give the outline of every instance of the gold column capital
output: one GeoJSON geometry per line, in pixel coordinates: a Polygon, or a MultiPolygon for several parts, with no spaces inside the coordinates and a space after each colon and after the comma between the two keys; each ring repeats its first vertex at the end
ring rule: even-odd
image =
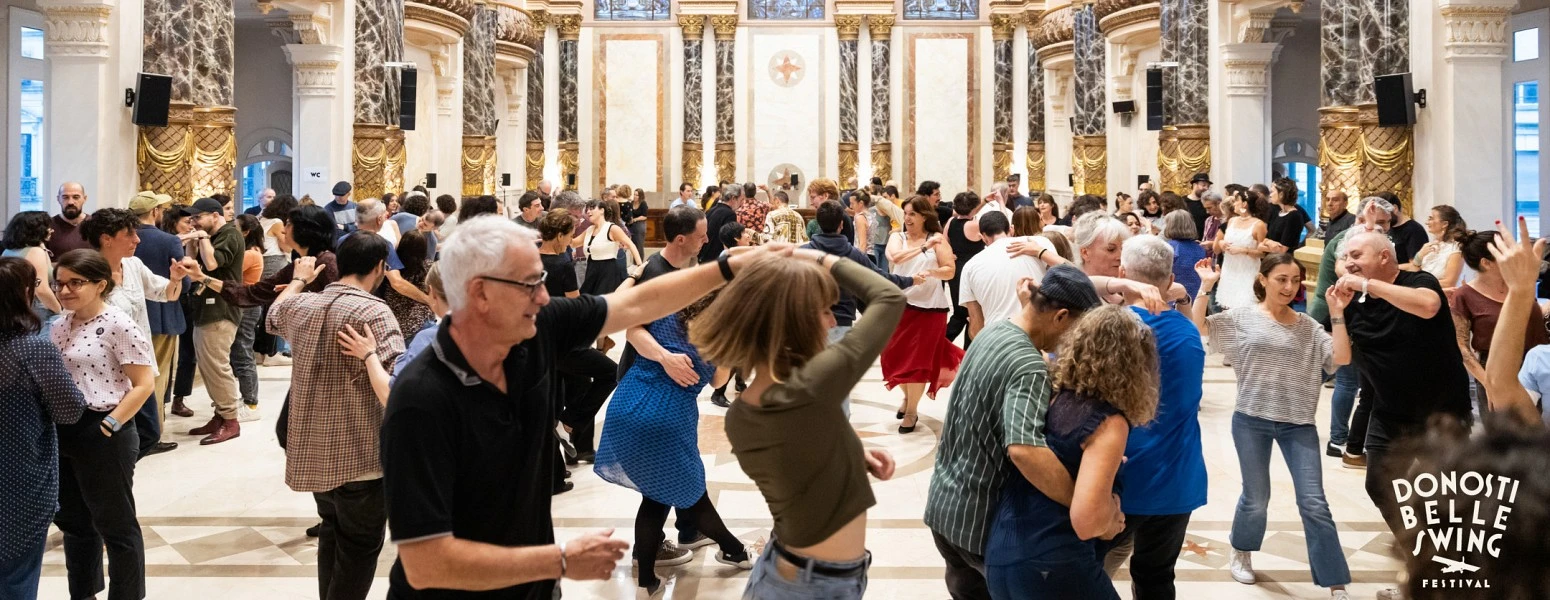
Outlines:
{"type": "Polygon", "coordinates": [[[1019,14],[991,14],[991,20],[992,38],[995,40],[1012,40],[1013,34],[1022,20],[1019,14]]]}
{"type": "Polygon", "coordinates": [[[885,40],[890,38],[891,34],[891,30],[895,22],[895,17],[892,15],[867,15],[867,21],[870,33],[873,39],[880,39],[885,40]]]}
{"type": "Polygon", "coordinates": [[[541,30],[554,22],[550,17],[549,13],[545,10],[530,10],[530,15],[535,27],[541,30]]]}
{"type": "Polygon", "coordinates": [[[733,15],[712,15],[710,18],[711,24],[714,30],[714,35],[717,40],[734,40],[739,18],[738,15],[733,15]]]}
{"type": "Polygon", "coordinates": [[[581,15],[571,14],[563,15],[551,15],[551,19],[556,19],[556,26],[561,40],[578,40],[582,19],[581,15]]]}
{"type": "Polygon", "coordinates": [[[859,39],[860,28],[862,19],[862,15],[837,15],[834,17],[839,41],[854,41],[859,39]]]}
{"type": "Polygon", "coordinates": [[[702,38],[705,24],[705,16],[696,14],[681,14],[678,18],[678,23],[682,30],[683,37],[686,39],[698,39],[702,38]]]}

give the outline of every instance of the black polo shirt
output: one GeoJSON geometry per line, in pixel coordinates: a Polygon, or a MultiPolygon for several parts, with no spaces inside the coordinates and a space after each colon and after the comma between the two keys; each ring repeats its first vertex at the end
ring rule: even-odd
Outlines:
{"type": "MultiPolygon", "coordinates": [[[[390,395],[382,426],[381,447],[391,538],[396,544],[453,534],[456,538],[510,547],[552,544],[554,539],[550,509],[554,477],[555,417],[549,377],[560,354],[590,345],[598,336],[607,317],[607,301],[593,295],[572,299],[556,298],[538,313],[536,336],[513,348],[505,361],[507,394],[479,378],[451,338],[451,316],[444,321],[432,346],[404,369],[390,395]]],[[[411,589],[400,561],[396,562],[390,575],[389,598],[424,600],[459,599],[550,600],[557,582],[551,580],[485,592],[411,589]]]]}

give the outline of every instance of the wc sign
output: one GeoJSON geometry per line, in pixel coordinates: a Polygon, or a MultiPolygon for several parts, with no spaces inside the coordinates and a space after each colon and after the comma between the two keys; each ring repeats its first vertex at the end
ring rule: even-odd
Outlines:
{"type": "Polygon", "coordinates": [[[303,179],[305,183],[327,184],[329,180],[325,169],[307,169],[303,171],[303,179]]]}
{"type": "Polygon", "coordinates": [[[1421,588],[1446,589],[1491,589],[1489,578],[1475,576],[1485,559],[1500,560],[1500,547],[1519,487],[1519,481],[1510,477],[1469,472],[1419,473],[1408,479],[1394,479],[1392,483],[1403,527],[1414,535],[1414,542],[1409,550],[1412,555],[1436,563],[1440,571],[1436,578],[1421,578],[1421,588]]]}

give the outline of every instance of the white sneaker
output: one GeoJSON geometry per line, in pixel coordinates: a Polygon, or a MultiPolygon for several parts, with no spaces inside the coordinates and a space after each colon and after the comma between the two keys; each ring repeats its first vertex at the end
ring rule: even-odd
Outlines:
{"type": "Polygon", "coordinates": [[[718,551],[715,555],[715,560],[720,563],[736,567],[743,570],[752,570],[754,557],[748,546],[744,546],[742,550],[743,556],[741,560],[734,560],[727,556],[726,552],[718,551]]]}
{"type": "Polygon", "coordinates": [[[278,366],[288,366],[292,365],[292,358],[284,355],[277,354],[267,357],[261,366],[273,367],[278,366]]]}
{"type": "Polygon", "coordinates": [[[1333,590],[1331,595],[1332,600],[1350,600],[1350,596],[1346,590],[1333,590]]]}
{"type": "Polygon", "coordinates": [[[1404,600],[1404,596],[1398,588],[1394,588],[1390,587],[1379,591],[1376,594],[1377,600],[1404,600]]]}
{"type": "Polygon", "coordinates": [[[242,423],[257,421],[261,420],[261,415],[256,405],[249,405],[243,402],[237,411],[238,421],[242,423]]]}
{"type": "Polygon", "coordinates": [[[1248,585],[1253,585],[1256,581],[1251,560],[1251,552],[1232,550],[1229,567],[1232,578],[1240,583],[1248,585]]]}

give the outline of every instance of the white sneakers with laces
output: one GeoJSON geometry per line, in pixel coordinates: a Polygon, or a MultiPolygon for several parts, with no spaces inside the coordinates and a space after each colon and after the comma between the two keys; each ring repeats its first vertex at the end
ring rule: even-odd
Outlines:
{"type": "Polygon", "coordinates": [[[1256,581],[1251,560],[1251,552],[1232,550],[1229,567],[1232,578],[1240,583],[1248,585],[1253,585],[1256,581]]]}

